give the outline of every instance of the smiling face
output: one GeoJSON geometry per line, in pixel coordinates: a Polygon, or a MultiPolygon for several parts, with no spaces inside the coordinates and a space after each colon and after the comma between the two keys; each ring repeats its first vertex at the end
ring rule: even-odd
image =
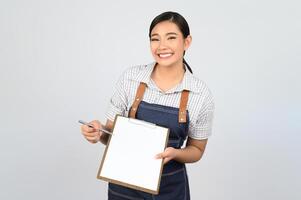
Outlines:
{"type": "Polygon", "coordinates": [[[191,42],[191,35],[184,39],[183,35],[176,24],[172,22],[168,21],[164,21],[159,23],[153,28],[151,32],[150,45],[152,54],[157,63],[162,66],[171,66],[183,63],[183,55],[185,50],[187,50],[191,42]]]}

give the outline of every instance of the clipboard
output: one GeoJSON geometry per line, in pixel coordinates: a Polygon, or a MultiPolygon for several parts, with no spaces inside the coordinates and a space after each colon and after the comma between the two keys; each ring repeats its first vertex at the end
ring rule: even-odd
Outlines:
{"type": "Polygon", "coordinates": [[[98,171],[97,178],[109,182],[145,192],[153,194],[158,194],[159,192],[163,166],[163,159],[156,159],[155,155],[164,151],[168,143],[169,129],[164,127],[158,126],[154,124],[140,120],[117,115],[115,118],[112,135],[109,139],[98,171]]]}

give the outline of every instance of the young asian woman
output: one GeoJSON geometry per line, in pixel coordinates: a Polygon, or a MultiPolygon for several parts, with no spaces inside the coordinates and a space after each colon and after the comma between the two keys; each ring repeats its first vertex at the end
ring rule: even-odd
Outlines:
{"type": "Polygon", "coordinates": [[[111,130],[113,126],[113,121],[116,114],[139,119],[169,128],[170,130],[168,145],[164,152],[159,153],[156,157],[164,160],[164,166],[160,186],[160,194],[154,195],[121,186],[115,184],[109,183],[108,200],[143,199],[174,200],[190,200],[189,183],[185,163],[193,163],[200,160],[205,150],[208,138],[211,134],[214,109],[214,103],[212,95],[206,84],[192,74],[192,70],[184,58],[185,53],[188,49],[192,41],[188,24],[184,17],[175,12],[164,12],[153,19],[149,29],[150,49],[155,62],[149,64],[131,67],[125,70],[117,83],[115,91],[111,99],[106,113],[107,121],[104,126],[97,120],[89,122],[94,128],[85,125],[81,126],[81,131],[83,135],[89,142],[94,143],[100,142],[106,145],[109,135],[95,130],[102,128],[111,130]]]}

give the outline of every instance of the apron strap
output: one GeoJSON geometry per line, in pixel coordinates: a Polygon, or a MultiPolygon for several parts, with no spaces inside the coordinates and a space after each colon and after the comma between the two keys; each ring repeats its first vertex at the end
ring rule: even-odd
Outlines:
{"type": "MultiPolygon", "coordinates": [[[[179,123],[186,123],[187,119],[187,107],[189,92],[188,90],[183,90],[181,94],[180,104],[179,111],[179,115],[178,119],[179,123]]],[[[129,117],[132,118],[136,118],[136,113],[139,105],[142,100],[146,87],[147,87],[145,83],[141,82],[137,89],[136,96],[134,102],[131,107],[129,117]]]]}
{"type": "Polygon", "coordinates": [[[185,109],[187,109],[187,105],[188,101],[189,91],[187,90],[183,90],[181,96],[180,102],[179,113],[179,123],[186,123],[187,110],[185,109]]]}
{"type": "Polygon", "coordinates": [[[146,88],[146,84],[142,82],[141,82],[137,90],[135,99],[130,111],[130,118],[136,118],[136,115],[137,109],[142,99],[146,88]]]}

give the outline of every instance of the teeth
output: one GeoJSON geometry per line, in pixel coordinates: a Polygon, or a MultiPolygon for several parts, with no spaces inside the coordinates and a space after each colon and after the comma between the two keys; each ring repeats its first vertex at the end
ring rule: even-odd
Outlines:
{"type": "Polygon", "coordinates": [[[167,54],[159,54],[160,57],[164,58],[168,57],[172,55],[173,54],[169,53],[167,54]]]}

